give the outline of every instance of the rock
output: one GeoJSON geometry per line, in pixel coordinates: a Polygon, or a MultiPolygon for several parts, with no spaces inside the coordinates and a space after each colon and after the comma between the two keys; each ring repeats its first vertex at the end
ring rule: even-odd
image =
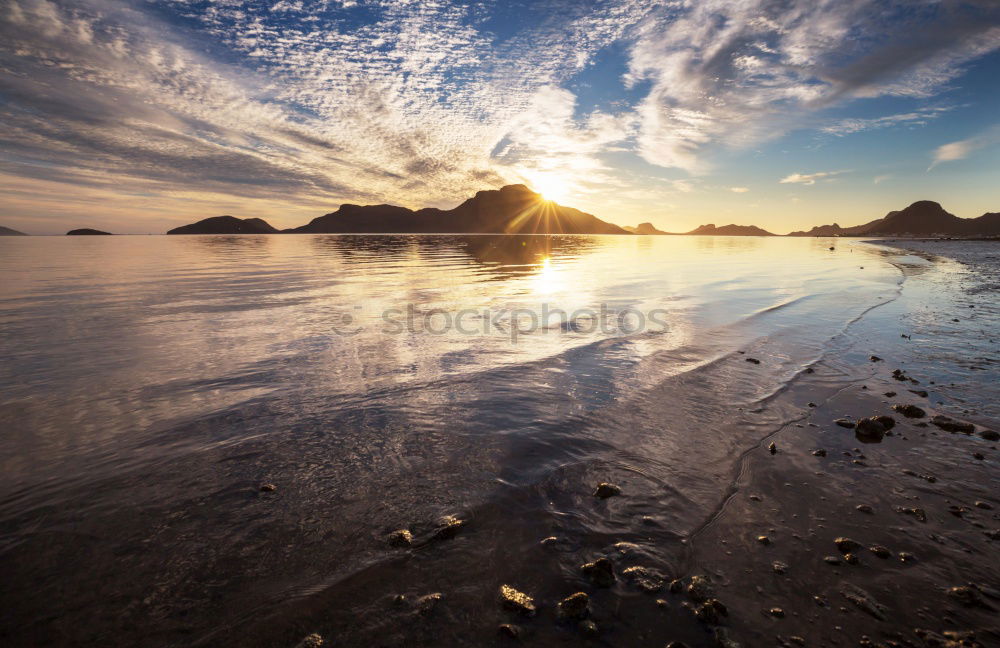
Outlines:
{"type": "Polygon", "coordinates": [[[407,547],[412,545],[413,539],[412,533],[407,529],[400,529],[390,533],[388,537],[388,544],[393,547],[407,547]]]}
{"type": "Polygon", "coordinates": [[[1000,440],[1000,434],[992,430],[983,430],[978,434],[984,439],[990,441],[996,441],[1000,440]]]}
{"type": "Polygon", "coordinates": [[[901,562],[907,563],[915,561],[915,557],[912,553],[908,552],[899,552],[897,555],[901,562]]]}
{"type": "Polygon", "coordinates": [[[870,362],[879,362],[883,361],[883,359],[875,355],[871,355],[869,358],[870,362]]]}
{"type": "Polygon", "coordinates": [[[419,613],[425,615],[431,613],[435,608],[439,602],[443,599],[443,595],[439,593],[432,593],[419,597],[415,602],[415,607],[419,613]]]}
{"type": "Polygon", "coordinates": [[[540,542],[540,544],[546,547],[551,547],[556,545],[560,543],[559,537],[554,536],[548,536],[550,537],[543,538],[540,542]]]}
{"type": "Polygon", "coordinates": [[[985,459],[985,457],[982,453],[978,452],[974,452],[973,454],[973,458],[981,461],[985,459]]]}
{"type": "Polygon", "coordinates": [[[840,418],[833,421],[836,425],[850,429],[853,429],[855,426],[855,422],[848,418],[840,418]]]}
{"type": "Polygon", "coordinates": [[[755,358],[749,357],[748,357],[744,359],[747,362],[752,363],[756,365],[759,365],[761,361],[755,358]]]}
{"type": "Polygon", "coordinates": [[[780,574],[786,574],[788,567],[788,565],[784,563],[779,561],[772,562],[772,568],[775,573],[780,574]]]}
{"type": "Polygon", "coordinates": [[[611,587],[616,580],[613,570],[613,565],[609,559],[602,557],[593,562],[582,565],[581,569],[585,576],[594,584],[600,587],[611,587]]]}
{"type": "Polygon", "coordinates": [[[880,558],[885,559],[889,558],[891,556],[891,552],[883,546],[879,545],[872,545],[869,549],[873,554],[880,558]]]}
{"type": "Polygon", "coordinates": [[[858,608],[879,620],[886,620],[885,608],[866,592],[860,588],[850,584],[845,584],[840,592],[844,597],[858,608]]]}
{"type": "Polygon", "coordinates": [[[728,616],[728,609],[717,599],[712,598],[706,600],[695,608],[695,615],[698,620],[709,625],[718,625],[722,617],[728,616]]]}
{"type": "Polygon", "coordinates": [[[500,587],[500,598],[502,603],[506,608],[527,616],[532,616],[536,613],[537,609],[533,599],[526,594],[505,584],[500,587]]]}
{"type": "Polygon", "coordinates": [[[887,391],[889,392],[885,392],[884,395],[885,396],[889,398],[895,397],[897,395],[896,392],[892,391],[887,391]]]}
{"type": "Polygon", "coordinates": [[[881,442],[885,434],[886,430],[885,426],[872,416],[868,418],[864,418],[858,421],[855,427],[856,438],[861,441],[870,443],[881,442]]]}
{"type": "Polygon", "coordinates": [[[654,593],[662,589],[664,583],[662,575],[650,569],[640,566],[633,566],[625,569],[622,573],[626,580],[641,590],[650,593],[654,593]]]}
{"type": "Polygon", "coordinates": [[[303,638],[294,648],[319,648],[324,645],[324,641],[321,635],[316,633],[312,633],[303,638]]]}
{"type": "Polygon", "coordinates": [[[718,648],[740,648],[740,644],[731,637],[729,629],[724,627],[716,627],[713,631],[715,641],[718,648]]]}
{"type": "Polygon", "coordinates": [[[844,555],[844,561],[851,565],[855,565],[859,564],[859,557],[854,553],[848,553],[844,555]]]}
{"type": "MultiPolygon", "coordinates": [[[[713,591],[711,586],[707,579],[700,575],[696,575],[691,577],[690,581],[686,589],[686,593],[691,600],[697,602],[702,602],[712,597],[713,591]]],[[[672,589],[673,592],[673,583],[671,583],[672,589]]]]}
{"type": "Polygon", "coordinates": [[[439,519],[432,537],[435,540],[440,540],[449,539],[455,537],[461,528],[466,525],[466,521],[458,518],[452,515],[446,515],[439,519]]]}
{"type": "Polygon", "coordinates": [[[684,642],[672,641],[666,645],[666,648],[690,648],[684,642]]]}
{"type": "Polygon", "coordinates": [[[839,565],[841,562],[840,558],[836,556],[824,556],[824,562],[831,565],[839,565]]]}
{"type": "Polygon", "coordinates": [[[506,623],[500,625],[498,628],[498,635],[512,639],[518,639],[520,635],[520,628],[513,624],[506,623]]]}
{"type": "Polygon", "coordinates": [[[947,590],[947,595],[965,607],[979,607],[987,609],[993,609],[983,598],[979,587],[973,584],[952,587],[947,590]]]}
{"type": "Polygon", "coordinates": [[[908,390],[909,392],[919,396],[923,398],[927,398],[928,396],[929,395],[927,391],[923,390],[908,390]]]}
{"type": "Polygon", "coordinates": [[[834,542],[837,548],[843,555],[861,548],[861,544],[846,537],[837,537],[834,542]]]}
{"type": "Polygon", "coordinates": [[[272,492],[276,491],[276,485],[269,483],[264,483],[258,488],[262,492],[272,492]]]}
{"type": "Polygon", "coordinates": [[[908,418],[922,418],[926,416],[926,414],[924,410],[912,404],[896,404],[892,406],[893,410],[898,412],[908,418]]]}
{"type": "Polygon", "coordinates": [[[873,514],[873,509],[870,505],[864,504],[860,504],[855,507],[857,511],[867,514],[873,514]]]}
{"type": "Polygon", "coordinates": [[[770,538],[768,536],[764,535],[759,535],[756,539],[759,543],[766,546],[771,544],[770,538]]]}
{"type": "Polygon", "coordinates": [[[885,415],[874,416],[873,418],[880,423],[881,423],[886,430],[890,430],[894,427],[896,423],[895,419],[891,416],[885,415]]]}
{"type": "Polygon", "coordinates": [[[813,408],[817,407],[816,403],[812,402],[808,402],[807,405],[808,407],[813,408]]]}
{"type": "Polygon", "coordinates": [[[903,514],[909,515],[914,517],[921,522],[926,522],[927,520],[926,512],[920,508],[910,508],[898,507],[897,511],[903,514]]]}
{"type": "Polygon", "coordinates": [[[827,456],[827,453],[825,449],[816,449],[811,453],[815,456],[819,457],[823,457],[827,456]]]}
{"type": "Polygon", "coordinates": [[[769,452],[773,455],[776,454],[777,450],[776,444],[773,442],[771,442],[768,447],[769,452]]]}
{"type": "Polygon", "coordinates": [[[959,432],[968,434],[972,434],[975,430],[975,426],[972,424],[956,420],[944,415],[936,415],[931,420],[932,424],[946,431],[953,432],[959,432]]]}
{"type": "Polygon", "coordinates": [[[773,607],[768,610],[768,614],[774,617],[779,618],[784,618],[785,614],[783,609],[779,607],[773,607]]]}
{"type": "Polygon", "coordinates": [[[597,625],[591,620],[583,620],[579,625],[580,632],[586,636],[593,637],[599,635],[599,629],[597,625]]]}
{"type": "Polygon", "coordinates": [[[992,505],[986,502],[982,501],[977,501],[973,504],[978,508],[986,510],[992,510],[992,505]]]}
{"type": "Polygon", "coordinates": [[[584,592],[577,592],[560,601],[558,605],[558,613],[561,618],[572,619],[584,619],[589,613],[589,596],[584,592]]]}
{"type": "Polygon", "coordinates": [[[621,488],[613,483],[602,482],[597,485],[594,494],[594,496],[604,499],[614,496],[617,496],[621,494],[621,488]]]}

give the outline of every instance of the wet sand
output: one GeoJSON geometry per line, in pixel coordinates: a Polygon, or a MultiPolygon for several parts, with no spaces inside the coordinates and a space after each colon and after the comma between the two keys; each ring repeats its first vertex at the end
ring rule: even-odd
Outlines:
{"type": "MultiPolygon", "coordinates": [[[[824,242],[809,253],[841,267],[837,290],[781,298],[735,323],[635,360],[623,351],[644,340],[604,340],[551,357],[392,388],[379,386],[352,397],[309,387],[341,370],[339,357],[331,366],[282,357],[233,385],[283,384],[285,397],[256,398],[157,428],[128,445],[101,446],[102,454],[86,456],[102,470],[20,489],[3,505],[4,575],[0,635],[7,645],[294,646],[305,640],[337,646],[666,646],[675,641],[688,646],[997,645],[998,484],[996,428],[996,356],[982,330],[995,331],[997,305],[989,292],[958,282],[947,261],[897,260],[895,253],[838,247],[837,257],[824,242]],[[877,443],[865,443],[836,419],[891,415],[896,425],[877,443]],[[871,283],[848,311],[839,282],[856,274],[871,283]],[[973,434],[951,433],[928,423],[938,413],[973,424],[973,434]],[[814,336],[818,317],[842,316],[828,332],[814,336]],[[891,406],[917,405],[926,416],[909,419],[891,406]],[[919,382],[895,379],[894,369],[919,382]]],[[[199,395],[221,381],[192,384],[199,395]]]]}

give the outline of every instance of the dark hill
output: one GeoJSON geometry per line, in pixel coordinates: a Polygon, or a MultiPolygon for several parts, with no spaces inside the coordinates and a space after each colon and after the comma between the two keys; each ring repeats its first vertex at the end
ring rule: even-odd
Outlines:
{"type": "Polygon", "coordinates": [[[750,225],[737,225],[733,224],[717,227],[713,224],[706,224],[684,234],[691,235],[708,235],[731,236],[773,236],[775,235],[756,226],[750,225]]]}
{"type": "Polygon", "coordinates": [[[9,228],[0,225],[0,236],[28,236],[25,233],[9,228]]]}
{"type": "Polygon", "coordinates": [[[81,228],[68,231],[66,235],[111,235],[111,233],[106,232],[94,229],[86,228],[81,228]]]}
{"type": "Polygon", "coordinates": [[[815,227],[807,232],[792,232],[788,236],[952,236],[967,237],[1000,236],[1000,213],[987,213],[977,218],[963,219],[949,213],[937,202],[922,200],[914,203],[902,210],[890,212],[883,218],[858,226],[843,228],[836,224],[815,227]]]}
{"type": "Polygon", "coordinates": [[[387,205],[375,205],[363,206],[344,204],[336,211],[317,218],[305,226],[284,231],[295,233],[486,233],[509,234],[628,234],[625,230],[586,213],[545,200],[539,195],[523,185],[508,185],[499,190],[482,191],[451,210],[426,208],[415,211],[402,207],[387,205]]]}
{"type": "Polygon", "coordinates": [[[169,230],[166,234],[271,234],[279,231],[261,218],[252,218],[242,219],[226,215],[207,218],[192,224],[182,226],[169,230]]]}
{"type": "Polygon", "coordinates": [[[650,222],[646,222],[638,225],[639,226],[633,227],[625,226],[624,229],[634,234],[643,235],[667,235],[669,232],[662,231],[656,228],[650,222]]]}

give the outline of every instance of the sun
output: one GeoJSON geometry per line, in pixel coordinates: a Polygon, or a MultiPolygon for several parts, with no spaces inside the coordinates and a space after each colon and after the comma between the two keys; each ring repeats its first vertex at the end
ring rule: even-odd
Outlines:
{"type": "Polygon", "coordinates": [[[529,178],[530,185],[533,190],[541,194],[545,200],[565,204],[572,193],[567,182],[562,178],[555,174],[551,173],[540,173],[529,178]]]}

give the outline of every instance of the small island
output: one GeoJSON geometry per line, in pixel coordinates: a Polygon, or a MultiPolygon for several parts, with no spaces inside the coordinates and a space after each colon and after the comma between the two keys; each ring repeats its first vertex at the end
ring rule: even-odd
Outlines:
{"type": "Polygon", "coordinates": [[[74,236],[79,235],[112,235],[111,233],[89,228],[81,228],[79,229],[74,229],[67,232],[66,235],[74,236]]]}

